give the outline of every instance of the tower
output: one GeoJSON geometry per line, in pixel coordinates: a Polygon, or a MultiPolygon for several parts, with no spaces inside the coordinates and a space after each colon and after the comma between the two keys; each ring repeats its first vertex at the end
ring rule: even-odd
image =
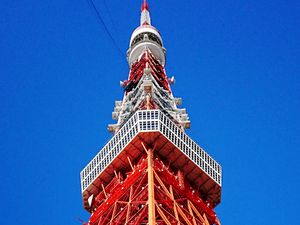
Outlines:
{"type": "Polygon", "coordinates": [[[166,53],[160,33],[151,23],[148,4],[144,1],[141,8],[140,26],[131,35],[127,58],[130,69],[128,79],[120,82],[124,90],[124,96],[122,101],[116,101],[112,116],[117,122],[108,126],[108,130],[115,134],[81,172],[81,187],[84,206],[91,214],[89,221],[89,225],[126,224],[134,225],[143,224],[153,225],[158,224],[220,225],[214,209],[220,203],[221,195],[221,166],[184,132],[191,126],[186,109],[178,108],[182,100],[173,96],[170,85],[174,82],[174,78],[168,78],[165,71],[166,53]]]}

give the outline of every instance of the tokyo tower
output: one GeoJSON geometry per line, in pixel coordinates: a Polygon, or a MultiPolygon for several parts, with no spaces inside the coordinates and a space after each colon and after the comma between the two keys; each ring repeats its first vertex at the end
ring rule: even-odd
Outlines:
{"type": "Polygon", "coordinates": [[[107,143],[80,173],[82,196],[85,209],[91,213],[88,225],[117,225],[121,224],[136,225],[142,224],[155,225],[165,224],[170,225],[207,225],[220,224],[214,209],[220,203],[221,197],[222,174],[221,166],[184,132],[191,126],[186,109],[177,107],[181,104],[181,98],[174,98],[170,85],[174,83],[174,78],[168,78],[165,71],[166,53],[160,33],[151,23],[148,3],[144,1],[141,8],[140,26],[135,29],[131,35],[127,58],[130,69],[128,79],[120,83],[124,90],[124,96],[122,101],[116,101],[112,116],[117,122],[108,126],[108,130],[114,134],[107,143]]]}

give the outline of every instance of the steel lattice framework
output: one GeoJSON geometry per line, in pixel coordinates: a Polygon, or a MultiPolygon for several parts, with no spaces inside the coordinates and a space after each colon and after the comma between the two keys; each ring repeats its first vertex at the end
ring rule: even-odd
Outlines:
{"type": "Polygon", "coordinates": [[[221,197],[222,173],[221,166],[185,133],[184,129],[189,128],[190,123],[186,110],[177,108],[182,100],[173,96],[170,86],[174,82],[174,78],[168,79],[164,68],[165,60],[165,51],[160,34],[150,23],[149,7],[144,0],[141,16],[141,25],[133,32],[128,53],[128,60],[130,68],[128,80],[120,82],[125,92],[123,100],[115,102],[115,107],[112,117],[118,121],[115,125],[109,125],[109,130],[115,134],[110,140],[81,172],[81,187],[84,206],[91,214],[89,225],[124,224],[136,225],[141,224],[172,224],[205,225],[220,224],[214,209],[220,203],[221,197]]]}

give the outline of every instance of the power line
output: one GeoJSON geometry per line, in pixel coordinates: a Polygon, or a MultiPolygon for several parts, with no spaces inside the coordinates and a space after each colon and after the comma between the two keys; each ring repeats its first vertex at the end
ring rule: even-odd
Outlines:
{"type": "Polygon", "coordinates": [[[93,10],[96,14],[98,19],[98,23],[99,21],[100,23],[104,28],[109,37],[118,51],[121,55],[124,60],[125,55],[124,57],[123,51],[120,48],[113,36],[106,25],[99,11],[94,3],[94,1],[92,0],[87,0],[89,4],[93,10]]]}
{"type": "MultiPolygon", "coordinates": [[[[115,31],[116,26],[113,19],[112,20],[111,11],[110,11],[108,6],[106,0],[103,0],[103,2],[104,6],[108,13],[109,20],[112,25],[113,29],[113,31],[115,31]]],[[[116,32],[112,32],[114,33],[116,32]]]]}

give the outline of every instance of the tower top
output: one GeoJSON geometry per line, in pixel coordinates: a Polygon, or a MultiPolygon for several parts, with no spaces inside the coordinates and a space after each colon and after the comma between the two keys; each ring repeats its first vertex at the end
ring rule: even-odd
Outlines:
{"type": "Polygon", "coordinates": [[[146,25],[151,25],[150,13],[149,12],[149,7],[146,1],[147,0],[144,0],[144,1],[141,6],[141,13],[140,24],[141,26],[146,25]]]}
{"type": "Polygon", "coordinates": [[[141,7],[141,11],[145,10],[149,11],[149,8],[146,0],[143,1],[145,2],[143,2],[141,7]]]}
{"type": "Polygon", "coordinates": [[[137,61],[139,57],[146,49],[150,50],[157,60],[165,67],[166,55],[166,51],[163,46],[163,42],[161,36],[159,32],[155,27],[151,25],[151,21],[148,3],[144,0],[141,6],[140,26],[137,27],[133,32],[130,39],[129,48],[127,52],[127,59],[130,67],[137,61]]]}

